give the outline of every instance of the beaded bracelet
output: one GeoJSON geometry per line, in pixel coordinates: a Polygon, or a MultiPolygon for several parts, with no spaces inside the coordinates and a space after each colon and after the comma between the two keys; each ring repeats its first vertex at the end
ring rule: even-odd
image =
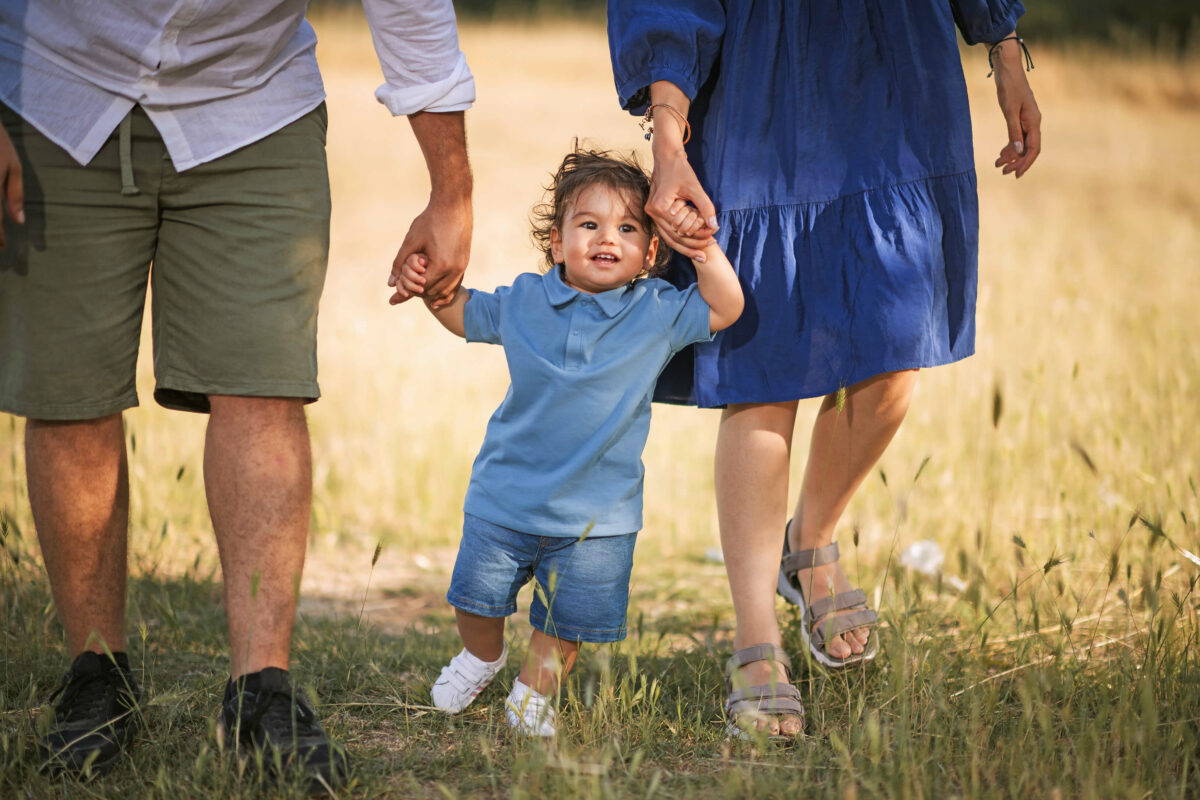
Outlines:
{"type": "Polygon", "coordinates": [[[656,108],[664,108],[672,112],[679,118],[683,125],[684,129],[684,133],[682,144],[686,144],[689,140],[691,135],[691,129],[690,124],[684,115],[673,107],[667,104],[652,104],[647,109],[644,117],[639,123],[639,127],[645,132],[644,138],[649,141],[654,131],[653,122],[653,110],[656,108]]]}
{"type": "Polygon", "coordinates": [[[988,62],[990,70],[986,77],[990,77],[994,74],[995,68],[993,61],[993,53],[1004,41],[1016,41],[1023,54],[1026,65],[1026,71],[1031,71],[1034,67],[1029,51],[1022,38],[1013,35],[1002,39],[988,46],[988,62]]]}

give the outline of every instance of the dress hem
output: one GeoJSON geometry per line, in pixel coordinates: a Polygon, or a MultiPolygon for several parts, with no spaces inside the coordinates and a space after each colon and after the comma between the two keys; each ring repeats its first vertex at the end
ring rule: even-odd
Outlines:
{"type": "Polygon", "coordinates": [[[780,394],[729,396],[721,402],[708,403],[696,400],[664,399],[655,398],[654,402],[668,405],[687,406],[706,409],[721,409],[729,405],[778,403],[823,397],[877,376],[889,373],[914,369],[926,369],[953,364],[971,357],[975,352],[973,345],[968,351],[960,355],[951,355],[946,358],[917,359],[885,367],[876,366],[856,371],[849,379],[816,391],[785,392],[780,394]]]}

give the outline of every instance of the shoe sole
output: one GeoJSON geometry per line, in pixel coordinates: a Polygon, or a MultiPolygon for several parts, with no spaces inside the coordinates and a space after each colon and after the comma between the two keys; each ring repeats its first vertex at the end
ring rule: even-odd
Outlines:
{"type": "Polygon", "coordinates": [[[232,736],[221,720],[217,720],[216,731],[222,751],[235,757],[240,765],[252,764],[259,774],[260,780],[264,787],[274,786],[277,782],[308,778],[308,794],[322,793],[331,789],[336,790],[346,784],[350,772],[349,757],[346,756],[344,768],[335,772],[332,761],[328,762],[329,768],[328,775],[311,769],[312,762],[305,762],[298,766],[283,765],[282,773],[277,767],[274,758],[268,758],[266,753],[252,746],[242,747],[232,736]]]}

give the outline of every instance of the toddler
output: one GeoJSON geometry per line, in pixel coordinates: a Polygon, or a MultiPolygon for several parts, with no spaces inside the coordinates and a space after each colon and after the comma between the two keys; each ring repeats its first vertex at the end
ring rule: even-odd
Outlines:
{"type": "MultiPolygon", "coordinates": [[[[672,354],[733,324],[743,309],[743,292],[728,259],[714,242],[694,262],[699,281],[683,292],[649,274],[667,259],[644,208],[651,186],[639,164],[601,152],[573,152],[565,158],[548,189],[548,201],[535,209],[535,237],[550,268],[543,274],[526,273],[492,293],[462,289],[441,308],[425,303],[441,324],[459,337],[503,346],[512,381],[506,396],[492,417],[474,466],[465,500],[463,534],[447,597],[454,610],[464,647],[442,671],[431,692],[434,705],[451,714],[465,709],[506,663],[507,649],[503,634],[506,617],[516,611],[515,594],[530,578],[536,582],[529,618],[534,629],[526,660],[507,699],[506,719],[513,728],[528,735],[554,736],[556,715],[549,699],[574,661],[581,642],[612,642],[624,638],[633,547],[642,523],[643,451],[649,429],[652,389],[672,354]]],[[[397,289],[400,300],[423,293],[426,259],[416,254],[403,263],[397,289]]],[[[673,210],[680,230],[704,226],[695,209],[680,202],[673,210]]]]}

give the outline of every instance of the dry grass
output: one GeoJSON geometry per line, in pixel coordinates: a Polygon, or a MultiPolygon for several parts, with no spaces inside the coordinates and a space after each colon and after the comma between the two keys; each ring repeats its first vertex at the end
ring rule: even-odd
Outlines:
{"type": "MultiPolygon", "coordinates": [[[[1038,707],[1048,664],[1094,665],[1148,657],[1157,611],[1176,603],[1170,629],[1196,632],[1190,585],[1199,570],[1171,545],[1200,550],[1196,402],[1200,381],[1197,314],[1200,298],[1200,86],[1195,65],[1040,52],[1032,79],[1045,115],[1045,154],[1020,183],[1001,178],[989,165],[1004,136],[981,50],[965,54],[979,156],[982,240],[977,356],[924,374],[908,421],[846,515],[845,531],[860,530],[856,579],[875,590],[894,634],[892,666],[869,684],[807,683],[811,730],[832,753],[817,776],[874,797],[937,795],[930,772],[886,779],[887,746],[905,751],[904,735],[938,736],[925,717],[945,705],[988,732],[976,747],[1021,747],[1006,730],[1054,751],[1063,742],[1038,707]],[[883,577],[894,553],[918,539],[935,539],[947,553],[946,570],[967,582],[964,592],[883,577]]],[[[332,257],[321,319],[322,400],[310,412],[316,462],[313,549],[304,586],[309,609],[358,614],[377,541],[385,547],[366,599],[366,615],[405,639],[418,664],[394,662],[388,690],[418,697],[429,668],[450,653],[449,613],[439,600],[449,574],[470,463],[508,380],[500,349],[466,345],[442,331],[418,305],[388,308],[385,276],[410,219],[423,208],[427,183],[421,158],[403,120],[392,120],[371,95],[381,78],[365,30],[350,17],[332,16],[317,21],[330,110],[329,150],[334,198],[332,257]],[[414,645],[411,624],[442,636],[414,645]]],[[[490,288],[536,266],[525,217],[546,178],[577,135],[600,146],[646,151],[634,120],[616,108],[603,31],[596,27],[470,26],[462,34],[480,92],[468,124],[476,181],[476,229],[468,285],[490,288]]],[[[727,647],[730,616],[722,566],[704,558],[717,543],[710,471],[716,412],[658,407],[647,452],[646,525],[635,568],[633,617],[642,635],[621,651],[660,661],[676,648],[715,655],[727,647]]],[[[203,575],[216,564],[199,478],[203,420],[145,406],[127,415],[137,446],[133,456],[135,573],[203,575]]],[[[601,797],[588,775],[606,774],[620,794],[652,794],[651,779],[625,756],[519,753],[507,762],[488,745],[441,776],[422,771],[416,749],[369,791],[436,794],[444,777],[451,793],[522,794],[565,785],[601,797]],[[484,783],[501,773],[516,789],[484,783]]],[[[733,796],[750,792],[757,779],[711,739],[711,707],[662,723],[699,751],[650,755],[680,790],[733,796]]],[[[26,534],[14,547],[34,556],[19,448],[20,423],[0,420],[0,505],[26,534]]],[[[1033,778],[1004,782],[1003,765],[939,751],[958,794],[1000,794],[1050,786],[1033,778]]],[[[376,728],[339,713],[359,748],[388,748],[429,736],[446,746],[456,730],[408,715],[399,729],[376,728]]],[[[1140,794],[1150,779],[1112,767],[1112,783],[1069,783],[1067,794],[1102,796],[1101,785],[1140,794]]],[[[609,675],[614,710],[637,694],[600,650],[583,675],[609,675]]],[[[691,692],[716,708],[716,678],[705,672],[692,687],[669,690],[671,704],[691,692]]],[[[347,665],[359,646],[370,664],[383,663],[369,640],[345,644],[347,665]]],[[[801,423],[792,485],[798,486],[807,435],[801,423]]],[[[1174,663],[1195,664],[1195,643],[1189,638],[1174,663]]],[[[1102,717],[1124,720],[1095,689],[1102,717]]],[[[148,399],[153,379],[145,362],[140,391],[148,399]]],[[[1186,759],[1176,790],[1187,794],[1186,759]]],[[[1067,706],[1082,695],[1067,687],[1067,706]]]]}

